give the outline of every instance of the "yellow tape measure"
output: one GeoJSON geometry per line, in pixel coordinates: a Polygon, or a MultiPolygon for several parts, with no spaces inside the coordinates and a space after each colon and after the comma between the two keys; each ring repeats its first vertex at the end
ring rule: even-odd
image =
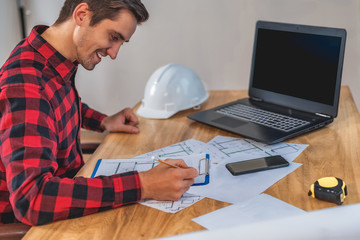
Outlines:
{"type": "Polygon", "coordinates": [[[341,205],[344,201],[344,200],[347,195],[347,188],[345,184],[345,182],[338,178],[334,177],[325,177],[319,179],[313,184],[311,186],[308,195],[318,199],[334,203],[341,205]]]}

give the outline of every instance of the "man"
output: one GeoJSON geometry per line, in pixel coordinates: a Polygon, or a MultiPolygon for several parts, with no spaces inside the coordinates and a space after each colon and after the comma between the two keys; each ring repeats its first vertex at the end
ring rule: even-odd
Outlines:
{"type": "Polygon", "coordinates": [[[39,225],[58,220],[78,217],[137,202],[141,199],[150,198],[161,200],[178,200],[192,184],[198,173],[194,168],[188,168],[183,160],[168,159],[170,163],[180,166],[180,168],[171,168],[161,164],[151,170],[139,173],[135,171],[121,174],[92,178],[74,177],[83,164],[79,140],[80,126],[97,131],[119,131],[131,133],[138,133],[138,120],[135,114],[128,108],[112,116],[106,116],[90,108],[81,102],[76,90],[74,80],[78,64],[89,70],[93,69],[106,55],[115,60],[120,47],[124,42],[128,42],[135,31],[138,24],[147,20],[148,14],[140,0],[66,0],[57,20],[53,26],[36,26],[27,38],[18,44],[0,71],[0,223],[22,222],[29,225],[39,225]]]}

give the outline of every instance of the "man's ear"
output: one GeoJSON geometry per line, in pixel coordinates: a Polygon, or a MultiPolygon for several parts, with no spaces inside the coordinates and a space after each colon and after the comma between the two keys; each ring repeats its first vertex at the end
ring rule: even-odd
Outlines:
{"type": "Polygon", "coordinates": [[[73,14],[73,19],[76,25],[81,26],[82,26],[85,24],[89,24],[91,19],[91,13],[89,9],[89,7],[87,3],[81,3],[74,9],[73,14]]]}

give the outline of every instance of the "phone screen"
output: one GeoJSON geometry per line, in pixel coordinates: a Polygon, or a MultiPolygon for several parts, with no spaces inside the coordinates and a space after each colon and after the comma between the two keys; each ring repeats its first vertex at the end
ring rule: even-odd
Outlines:
{"type": "Polygon", "coordinates": [[[234,175],[238,175],[248,173],[260,171],[282,167],[288,166],[289,164],[284,158],[279,155],[275,155],[277,156],[272,156],[254,159],[243,161],[235,162],[226,164],[226,168],[234,175]]]}

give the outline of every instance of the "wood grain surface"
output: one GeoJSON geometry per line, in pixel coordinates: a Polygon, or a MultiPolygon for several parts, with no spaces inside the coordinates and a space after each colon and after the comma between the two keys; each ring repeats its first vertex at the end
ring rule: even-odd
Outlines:
{"type": "MultiPolygon", "coordinates": [[[[344,205],[360,202],[360,118],[348,86],[342,86],[338,116],[333,123],[319,130],[288,140],[289,143],[310,144],[294,161],[304,164],[264,192],[304,210],[308,211],[338,206],[334,204],[317,200],[312,198],[307,195],[310,185],[319,178],[327,176],[335,176],[344,180],[347,185],[349,194],[345,200],[344,205]]],[[[155,209],[138,204],[130,205],[80,218],[61,221],[41,226],[32,227],[24,239],[35,239],[39,240],[62,239],[150,239],[201,230],[205,229],[191,220],[191,219],[224,207],[230,204],[206,198],[175,214],[166,213],[155,209]]],[[[239,137],[233,134],[189,120],[187,116],[196,110],[190,109],[178,113],[169,119],[165,120],[151,120],[140,117],[140,133],[135,135],[131,134],[111,133],[107,135],[102,144],[79,172],[79,176],[90,177],[98,158],[130,158],[192,138],[206,143],[217,135],[239,137]]],[[[210,98],[202,105],[202,109],[206,109],[247,96],[247,92],[242,90],[234,91],[210,91],[210,98]]]]}

